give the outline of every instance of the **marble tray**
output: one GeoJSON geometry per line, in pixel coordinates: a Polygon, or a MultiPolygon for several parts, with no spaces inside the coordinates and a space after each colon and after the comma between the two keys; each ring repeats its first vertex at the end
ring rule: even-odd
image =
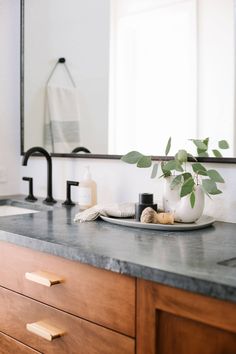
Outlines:
{"type": "Polygon", "coordinates": [[[200,219],[193,223],[174,223],[173,225],[157,224],[150,224],[142,223],[133,219],[117,218],[116,218],[101,216],[102,220],[114,224],[129,227],[133,227],[138,228],[155,230],[172,231],[185,231],[205,228],[210,226],[215,222],[215,218],[205,215],[203,215],[200,219]]]}

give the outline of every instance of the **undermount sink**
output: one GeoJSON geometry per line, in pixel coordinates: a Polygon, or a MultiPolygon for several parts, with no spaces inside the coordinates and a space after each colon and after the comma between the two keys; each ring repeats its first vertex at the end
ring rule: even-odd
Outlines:
{"type": "Polygon", "coordinates": [[[0,205],[0,217],[5,216],[17,215],[22,214],[36,213],[39,211],[37,210],[30,209],[19,207],[18,207],[10,205],[0,205]]]}
{"type": "Polygon", "coordinates": [[[42,204],[42,202],[30,203],[26,201],[23,199],[18,199],[13,197],[12,199],[10,198],[4,199],[0,199],[0,217],[10,216],[28,214],[36,213],[41,211],[45,211],[52,210],[52,208],[53,207],[42,204]]]}

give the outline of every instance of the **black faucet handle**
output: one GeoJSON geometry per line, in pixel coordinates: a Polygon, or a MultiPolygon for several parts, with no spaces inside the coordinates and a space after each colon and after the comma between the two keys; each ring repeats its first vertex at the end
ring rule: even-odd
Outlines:
{"type": "Polygon", "coordinates": [[[79,182],[75,181],[67,181],[66,184],[66,195],[67,195],[66,199],[64,203],[62,203],[62,205],[67,206],[74,206],[75,204],[76,203],[72,202],[71,197],[71,186],[78,186],[79,184],[79,182]]]}
{"type": "Polygon", "coordinates": [[[31,177],[23,177],[22,180],[30,182],[29,183],[29,193],[27,197],[24,199],[30,202],[34,202],[37,201],[37,198],[34,197],[33,192],[33,178],[31,177]]]}

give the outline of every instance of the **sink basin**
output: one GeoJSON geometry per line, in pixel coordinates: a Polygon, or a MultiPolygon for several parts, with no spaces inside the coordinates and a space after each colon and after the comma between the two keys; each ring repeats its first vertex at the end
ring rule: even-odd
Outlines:
{"type": "Polygon", "coordinates": [[[25,208],[9,205],[0,205],[0,217],[2,216],[6,216],[17,215],[24,214],[37,213],[38,211],[39,210],[25,208]]]}
{"type": "Polygon", "coordinates": [[[30,203],[24,200],[21,196],[17,197],[2,199],[0,197],[0,217],[28,214],[36,213],[42,211],[49,211],[54,209],[50,206],[48,206],[43,204],[39,201],[35,203],[30,203]]]}

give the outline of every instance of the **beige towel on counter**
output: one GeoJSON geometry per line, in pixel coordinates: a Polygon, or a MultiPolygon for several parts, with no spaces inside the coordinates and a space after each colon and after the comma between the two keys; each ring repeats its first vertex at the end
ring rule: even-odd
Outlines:
{"type": "Polygon", "coordinates": [[[74,221],[76,222],[80,222],[91,221],[96,220],[100,215],[104,216],[108,216],[120,218],[124,218],[133,217],[135,214],[135,204],[133,203],[123,203],[121,204],[116,203],[112,204],[104,204],[106,205],[99,204],[84,211],[80,212],[79,213],[75,215],[74,221]]]}

